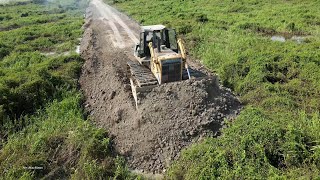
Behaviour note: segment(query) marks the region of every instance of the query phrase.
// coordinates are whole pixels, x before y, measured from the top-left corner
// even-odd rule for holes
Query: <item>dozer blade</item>
[[[139,101],[138,97],[140,93],[151,91],[152,89],[158,85],[158,81],[157,80],[154,76],[152,72],[146,67],[136,62],[133,62],[131,61],[127,63],[128,67],[128,71],[130,75],[130,81],[132,92],[136,105],[137,109],[138,107]]]

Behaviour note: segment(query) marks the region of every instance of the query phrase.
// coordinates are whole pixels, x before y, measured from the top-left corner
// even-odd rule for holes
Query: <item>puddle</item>
[[[77,46],[75,52],[78,54],[80,54],[80,46],[81,45]]]
[[[294,36],[290,39],[294,41],[295,41],[300,44],[301,43],[305,42],[305,39],[307,38],[300,36]]]
[[[289,37],[291,36],[287,37],[289,36],[286,37],[282,35],[274,35],[269,38],[273,41],[283,42],[290,41],[288,40],[293,41],[299,44],[300,44],[304,42],[305,42],[306,38],[307,37],[301,36],[293,36]]]
[[[80,42],[79,43],[76,47],[75,53],[76,52],[78,54],[80,54],[80,46],[82,38],[81,38],[76,39]]]
[[[75,52],[75,53],[80,54],[80,43],[82,39],[83,38],[77,38],[78,42],[79,41],[78,45],[77,45],[75,50],[69,51],[65,51],[60,53],[52,51],[53,52],[41,52],[42,55],[49,56],[67,56]],[[1,0],[0,1],[1,3]]]
[[[286,38],[282,36],[272,36],[271,39],[273,41],[285,42],[286,40]]]
[[[43,52],[39,54],[41,54],[47,56],[52,56],[56,54],[56,52]]]
[[[66,51],[61,54],[62,55],[67,56],[71,54],[71,52],[70,51]]]
[[[49,56],[57,56],[61,55],[66,56],[70,55],[73,51],[66,51],[61,53],[53,52],[41,52],[42,55]],[[75,53],[80,54],[80,45],[76,46],[76,48],[74,52],[77,52]]]

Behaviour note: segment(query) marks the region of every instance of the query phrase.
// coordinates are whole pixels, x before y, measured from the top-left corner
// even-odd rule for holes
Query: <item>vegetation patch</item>
[[[82,34],[83,15],[84,9],[87,5],[87,1],[83,0],[49,1],[27,1],[2,5],[0,15],[0,131],[0,179],[102,179],[107,177],[116,179],[135,178],[128,171],[122,158],[117,156],[112,148],[112,141],[105,130],[96,127],[90,123],[83,111],[82,104],[83,98],[78,89],[78,79],[83,61],[81,57],[74,52]],[[45,56],[46,52],[57,52],[52,56]],[[75,53],[62,53],[67,51]]]
[[[163,24],[169,27],[174,27],[178,32],[186,40],[191,56],[196,59],[201,59],[206,66],[219,74],[222,83],[233,90],[247,106],[236,120],[225,128],[221,137],[214,139],[207,139],[202,143],[194,145],[182,153],[181,159],[173,165],[167,175],[174,179],[185,178],[189,179],[202,178],[220,178],[235,179],[239,178],[262,179],[266,176],[276,178],[314,178],[319,176],[318,149],[320,137],[318,131],[320,100],[320,53],[319,48],[320,16],[319,1],[313,0],[301,2],[297,1],[280,1],[260,2],[247,0],[243,1],[222,1],[214,0],[209,2],[204,0],[182,1],[173,1],[138,0],[122,1],[113,1],[115,6],[126,12],[144,25]],[[294,40],[282,42],[272,41],[271,36],[280,35],[287,39],[296,36],[305,36],[305,40],[300,43]]]
[[[34,115],[28,117],[24,117],[25,121],[32,122],[22,130],[9,136],[8,141],[1,150],[0,157],[0,174],[4,179],[33,178],[37,179],[42,178],[57,178],[64,179],[68,178],[81,179],[98,179],[104,177],[130,177],[125,167],[122,159],[114,154],[111,144],[111,140],[105,130],[96,128],[88,122],[84,120],[82,109],[80,106],[82,98],[80,93],[76,90],[62,90],[61,101],[55,100],[47,105],[44,109],[39,111]]]

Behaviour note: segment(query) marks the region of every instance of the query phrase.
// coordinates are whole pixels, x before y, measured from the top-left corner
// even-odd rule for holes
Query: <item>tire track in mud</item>
[[[99,0],[94,0],[90,3],[95,6],[96,9],[100,15],[102,20],[109,25],[109,26],[112,30],[113,34],[109,36],[114,38],[113,43],[115,47],[123,49],[124,48],[129,44],[131,44],[131,43],[123,41],[123,35],[120,34],[124,34],[123,32],[127,33],[125,35],[130,38],[133,43],[135,44],[139,42],[138,38],[136,37],[136,33],[135,33],[123,22],[121,18],[112,11],[113,9],[112,7],[106,4]],[[118,24],[119,28],[117,26]],[[121,31],[122,33],[119,32]]]
[[[81,56],[86,60],[83,67],[81,76],[79,81],[85,97],[85,107],[97,126],[107,129],[113,139],[115,151],[126,158],[129,167],[133,170],[154,173],[163,173],[172,162],[178,158],[181,150],[193,143],[200,141],[206,136],[219,136],[219,130],[223,125],[224,118],[233,118],[240,112],[241,105],[238,99],[227,89],[218,85],[217,77],[203,70],[203,66],[194,61],[189,63],[196,69],[208,75],[207,79],[186,81],[164,84],[147,94],[141,94],[142,98],[139,110],[136,110],[129,83],[126,66],[128,60],[135,61],[132,51],[137,40],[139,25],[128,17],[120,13],[100,0],[92,0],[88,8],[84,35],[80,45]]]
[[[112,36],[110,33],[108,37],[112,40],[115,47],[120,48],[125,48],[125,44],[121,35],[118,29],[114,23],[113,21],[108,20],[104,18],[103,19],[104,21],[108,23],[111,28],[113,33]]]

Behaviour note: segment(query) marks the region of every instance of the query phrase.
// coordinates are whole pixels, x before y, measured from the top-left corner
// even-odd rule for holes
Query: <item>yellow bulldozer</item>
[[[153,25],[149,26],[142,26],[140,34],[140,42],[135,46],[134,51],[134,55],[137,60],[136,62],[132,61],[128,62],[128,70],[130,74],[130,80],[132,92],[137,105],[138,105],[138,101],[137,92],[143,92],[148,91],[158,85],[165,83],[171,82],[180,81],[184,79],[191,79],[190,74],[188,66],[186,60],[186,52],[183,41],[180,39],[177,40],[176,33],[174,29],[169,29],[162,25]]]

